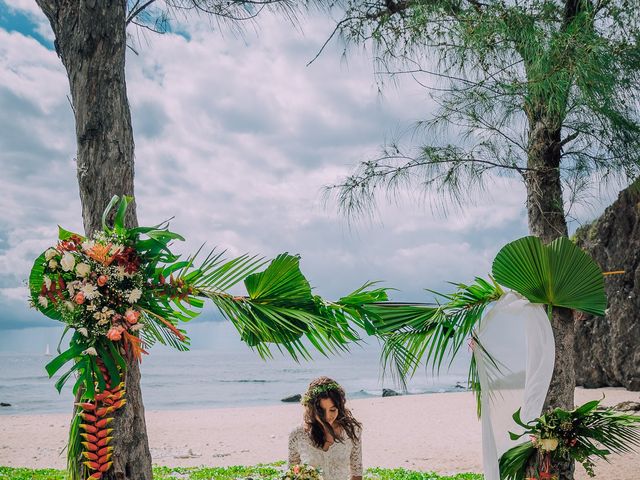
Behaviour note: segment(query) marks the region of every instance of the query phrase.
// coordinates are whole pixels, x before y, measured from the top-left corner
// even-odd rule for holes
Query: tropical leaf
[[[525,469],[528,462],[531,457],[536,454],[536,450],[531,442],[526,442],[512,448],[506,452],[500,457],[499,462],[500,480],[524,480]]]
[[[43,307],[38,301],[39,296],[44,282],[46,260],[45,255],[45,251],[35,259],[29,277],[29,289],[32,303],[35,308],[48,317],[55,320],[62,320],[61,314],[56,310],[53,302],[49,301],[47,307]]]
[[[493,276],[498,283],[521,294],[532,302],[573,309],[603,317],[607,302],[604,287],[604,280],[601,270],[589,256],[566,237],[561,237],[545,246],[538,237],[527,236],[510,243],[501,249],[494,260],[492,268]]]
[[[244,283],[250,298],[257,302],[264,302],[276,305],[280,304],[293,305],[303,308],[314,308],[315,304],[309,283],[300,270],[299,265],[300,257],[284,253],[277,256],[263,272],[255,273],[245,278]]]

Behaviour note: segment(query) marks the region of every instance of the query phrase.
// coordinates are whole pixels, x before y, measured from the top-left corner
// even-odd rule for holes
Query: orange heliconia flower
[[[108,255],[113,245],[110,243],[103,245],[96,243],[92,248],[87,251],[87,255],[91,258],[106,266],[108,266],[112,263],[115,258],[115,256]]]

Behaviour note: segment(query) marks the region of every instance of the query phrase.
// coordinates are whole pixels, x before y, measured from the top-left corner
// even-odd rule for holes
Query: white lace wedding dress
[[[360,431],[358,436],[354,442],[347,437],[341,442],[336,441],[325,451],[313,445],[312,440],[301,425],[291,432],[289,439],[289,465],[306,464],[321,469],[324,480],[348,480],[353,476],[362,476],[362,459]]]

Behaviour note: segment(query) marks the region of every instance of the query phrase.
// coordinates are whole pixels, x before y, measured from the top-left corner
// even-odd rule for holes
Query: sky
[[[345,51],[341,41],[334,39],[316,61],[307,66],[335,27],[335,20],[314,12],[296,27],[273,15],[265,15],[241,36],[202,18],[184,19],[173,34],[140,36],[140,32],[130,31],[137,53],[127,51],[127,87],[132,113],[136,152],[135,190],[140,224],[150,225],[172,217],[172,230],[181,233],[187,241],[174,249],[188,254],[203,244],[227,250],[229,257],[247,252],[271,257],[283,251],[302,255],[301,268],[318,294],[335,299],[374,279],[394,289],[393,300],[431,301],[433,296],[424,290],[452,291],[448,282],[471,282],[475,276],[487,276],[494,256],[503,244],[527,234],[524,187],[517,179],[495,179],[473,206],[445,215],[433,210],[429,195],[408,192],[389,203],[382,198],[374,219],[346,219],[333,199],[325,201],[322,187],[340,182],[360,161],[373,158],[382,143],[433,113],[434,105],[425,89],[408,79],[379,88],[370,51],[362,47]],[[38,352],[58,337],[61,327],[28,307],[26,282],[33,259],[56,241],[57,224],[81,233],[81,214],[75,167],[75,131],[65,70],[53,49],[53,33],[35,3],[29,0],[0,0],[0,264],[0,351]],[[190,329],[196,349],[215,346],[210,322],[221,321],[211,305]],[[598,206],[581,214],[587,221],[600,213]]]

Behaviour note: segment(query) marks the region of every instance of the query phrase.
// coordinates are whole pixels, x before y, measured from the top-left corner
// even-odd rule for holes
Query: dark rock
[[[289,403],[300,402],[301,400],[301,395],[299,394],[295,394],[281,399],[282,402],[291,402]]]
[[[635,412],[640,411],[640,404],[639,402],[629,401],[625,401],[618,404],[613,407],[615,410],[631,412]]]
[[[382,393],[382,397],[385,397],[398,396],[401,394],[391,389],[383,389]]]
[[[605,210],[602,216],[590,225],[583,227],[576,232],[576,243],[591,255],[604,271],[624,271],[624,273],[605,277],[605,288],[608,299],[608,307],[605,317],[597,317],[576,313],[575,322],[575,363],[577,384],[590,388],[610,386],[621,386],[634,391],[640,390],[640,297],[640,180],[622,191],[615,202]]]
[[[3,402],[0,402],[0,407],[11,407],[11,404]]]

